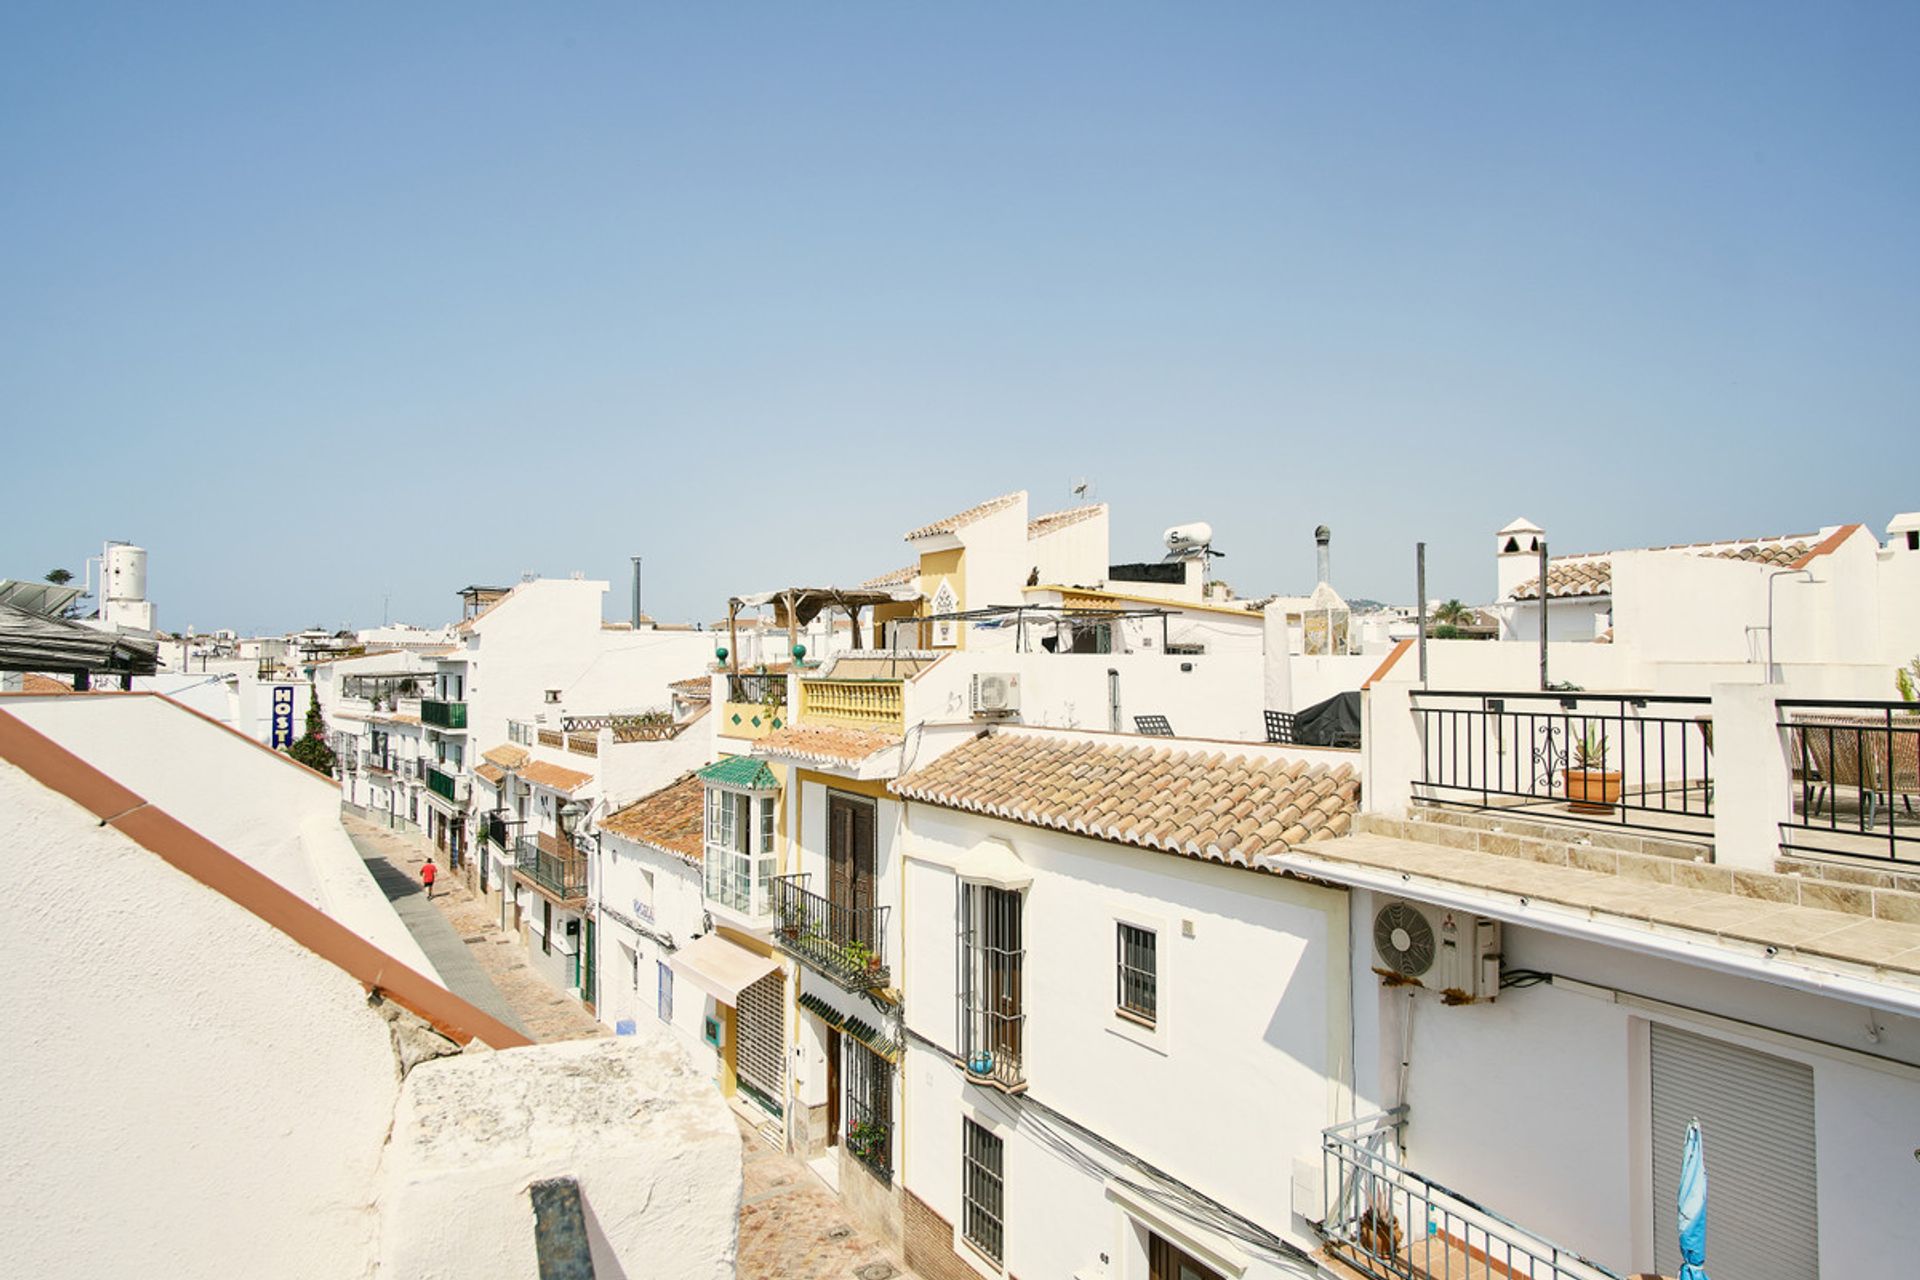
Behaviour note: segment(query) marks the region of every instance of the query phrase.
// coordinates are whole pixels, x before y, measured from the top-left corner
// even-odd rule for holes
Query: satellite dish
[[[1071,487],[1072,496],[1077,500],[1084,501],[1092,490],[1092,483],[1087,477],[1081,477],[1075,479]]]

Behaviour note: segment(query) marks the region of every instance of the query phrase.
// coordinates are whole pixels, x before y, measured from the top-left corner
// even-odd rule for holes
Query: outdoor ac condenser
[[[1448,1005],[1494,1000],[1499,989],[1501,954],[1500,922],[1425,903],[1389,899],[1377,908],[1373,930],[1376,972],[1392,984],[1416,985],[1439,993]]]
[[[1020,708],[1020,677],[1016,674],[974,674],[970,682],[970,707],[974,716],[1002,716],[1017,713]]]

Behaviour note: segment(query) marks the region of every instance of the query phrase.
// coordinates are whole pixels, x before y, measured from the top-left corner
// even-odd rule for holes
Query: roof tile
[[[890,789],[906,798],[1167,852],[1251,866],[1256,858],[1280,854],[1290,845],[1347,831],[1358,803],[1359,781],[1350,764],[1334,766],[1275,757],[1248,757],[1014,733],[996,732],[970,741],[893,784]]]
[[[673,783],[607,816],[598,824],[603,830],[652,848],[675,855],[690,863],[701,863],[703,854],[704,785],[697,773],[688,773]]]

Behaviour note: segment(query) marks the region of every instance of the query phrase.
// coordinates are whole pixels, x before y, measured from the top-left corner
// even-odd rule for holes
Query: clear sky
[[[1636,3],[895,4],[13,4],[0,7],[0,575],[36,576],[121,538],[147,545],[161,626],[284,628],[447,618],[460,585],[575,570],[616,581],[608,613],[623,613],[628,555],[646,555],[648,611],[668,620],[720,617],[727,593],[869,576],[906,563],[905,529],[1015,487],[1049,510],[1084,476],[1112,506],[1115,560],[1152,558],[1166,524],[1211,520],[1225,577],[1246,594],[1311,587],[1313,525],[1333,526],[1335,581],[1348,595],[1410,600],[1414,541],[1428,540],[1433,590],[1482,601],[1492,592],[1492,531],[1525,513],[1564,551],[1795,531],[1920,507],[1920,5]]]

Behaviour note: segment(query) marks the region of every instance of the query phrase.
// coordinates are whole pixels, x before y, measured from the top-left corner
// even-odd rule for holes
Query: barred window
[[[1127,923],[1118,923],[1117,928],[1117,1008],[1123,1014],[1152,1025],[1157,1018],[1157,937],[1154,931]]]
[[[883,1181],[890,1181],[892,1138],[891,1109],[891,1064],[883,1057],[850,1037],[845,1037],[846,1115],[846,1145],[849,1152]]]
[[[996,1263],[1002,1261],[1004,1241],[1003,1212],[1003,1140],[970,1119],[963,1119],[963,1231],[965,1239]]]

